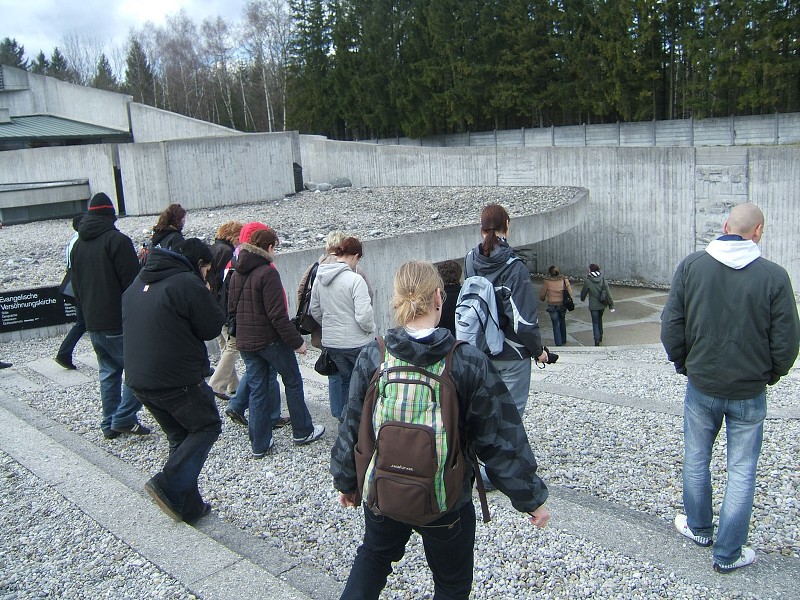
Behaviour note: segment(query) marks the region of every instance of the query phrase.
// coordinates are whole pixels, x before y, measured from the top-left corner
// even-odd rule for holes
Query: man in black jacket
[[[212,259],[209,247],[196,237],[177,245],[177,252],[154,248],[149,255],[146,265],[123,296],[122,306],[125,340],[126,382],[164,430],[170,445],[169,457],[161,470],[145,484],[145,489],[162,509],[174,519],[192,524],[210,511],[210,505],[204,502],[198,489],[198,478],[206,459],[221,430],[221,422],[211,388],[204,382],[210,371],[205,341],[214,339],[220,332],[225,320],[224,313],[203,281]]]
[[[77,302],[83,311],[85,324],[98,360],[103,414],[101,429],[106,439],[113,439],[123,433],[138,435],[150,434],[150,429],[138,423],[137,414],[142,405],[121,381],[124,367],[121,304],[122,294],[134,279],[139,271],[139,263],[131,239],[115,228],[116,215],[115,209],[109,197],[102,192],[94,195],[90,201],[87,214],[78,227],[78,238],[73,247],[70,259],[73,288]]]
[[[763,258],[757,245],[763,235],[764,217],[759,207],[747,203],[734,206],[724,227],[724,235],[709,243],[706,249],[689,255],[678,266],[662,316],[661,340],[677,372],[688,377],[684,408],[684,437],[683,498],[686,514],[677,514],[674,525],[680,533],[700,546],[714,546],[713,567],[717,572],[727,573],[755,562],[755,551],[743,545],[747,538],[754,496],[757,464],[763,437],[763,422],[766,415],[766,386],[774,384],[790,370],[797,356],[800,343],[800,324],[790,278],[782,267]],[[726,425],[728,481],[720,512],[717,536],[714,541],[710,464],[713,446],[724,419]]]

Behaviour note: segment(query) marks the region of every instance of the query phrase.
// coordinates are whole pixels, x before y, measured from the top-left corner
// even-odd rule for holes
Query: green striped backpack
[[[461,418],[458,399],[451,373],[452,358],[455,347],[464,342],[456,341],[446,356],[438,362],[424,368],[415,366],[390,354],[386,348],[382,337],[378,337],[379,349],[383,359],[372,378],[366,392],[355,455],[359,493],[373,513],[414,525],[429,524],[453,508],[461,495],[468,461],[475,463],[468,458],[466,441],[460,430]],[[488,520],[488,507],[484,513],[484,520]],[[482,495],[482,506],[486,498]]]

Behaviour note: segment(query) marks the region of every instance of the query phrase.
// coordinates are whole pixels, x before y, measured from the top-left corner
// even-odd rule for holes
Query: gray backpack
[[[489,278],[477,274],[466,278],[461,288],[456,305],[455,318],[456,339],[468,342],[490,356],[498,355],[502,352],[505,340],[505,336],[500,323],[500,314],[494,282],[499,282],[502,276],[514,262],[522,259],[512,256],[507,261],[504,267]],[[467,273],[471,270],[471,253],[467,257],[468,268]]]

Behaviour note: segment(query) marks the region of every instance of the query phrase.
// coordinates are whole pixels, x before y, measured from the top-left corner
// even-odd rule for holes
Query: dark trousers
[[[77,344],[86,331],[85,323],[82,311],[79,305],[75,305],[76,311],[76,321],[65,337],[61,344],[57,353],[57,357],[64,362],[71,363],[74,349]]]
[[[422,537],[426,558],[433,575],[435,589],[434,600],[468,599],[471,589],[473,574],[476,519],[473,503],[469,502],[460,509],[447,514],[427,526],[414,526],[396,521],[387,517],[376,516],[364,505],[365,523],[364,541],[359,548],[344,591],[341,600],[357,600],[378,599],[386,584],[388,576],[392,571],[391,563],[399,561],[403,557],[406,545],[413,530],[417,531]]]
[[[170,390],[150,391],[133,390],[136,396],[149,411],[167,436],[169,443],[169,456],[162,469],[154,478],[184,520],[190,522],[201,516],[204,504],[198,488],[198,478],[210,451],[221,433],[221,421],[211,388],[204,381],[198,384]]]
[[[592,320],[593,332],[593,336],[594,342],[602,342],[603,338],[603,317],[604,309],[597,310],[590,310]]]

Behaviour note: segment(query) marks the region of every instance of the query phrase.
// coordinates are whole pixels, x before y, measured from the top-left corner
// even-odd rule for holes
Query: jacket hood
[[[745,240],[737,235],[725,235],[709,243],[706,250],[715,260],[733,269],[742,269],[760,257],[761,253],[759,247],[751,240]]]
[[[263,223],[257,222],[248,222],[242,226],[239,237],[240,242],[249,242],[252,235],[255,231],[262,229],[266,229],[269,227]]]
[[[328,286],[342,273],[346,271],[353,271],[348,264],[340,262],[334,262],[332,263],[321,263],[318,268],[316,276],[316,280],[320,281],[321,285]]]
[[[83,219],[79,225],[78,232],[80,239],[85,240],[95,239],[104,233],[111,230],[115,230],[114,220],[104,216],[87,214]]]
[[[152,245],[155,246],[159,244],[166,238],[176,233],[180,233],[176,228],[170,228],[165,230],[159,231],[154,231],[152,238]]]
[[[481,254],[480,250],[483,245],[479,245],[472,250],[473,263],[476,272],[485,275],[490,274],[504,267],[507,261],[513,254],[513,250],[504,239],[500,239],[499,243],[492,251],[488,257]]]
[[[248,274],[260,266],[272,263],[272,259],[266,251],[258,247],[248,243],[243,243],[238,247],[239,252],[235,268],[236,272],[244,274]]]
[[[437,362],[446,356],[456,339],[449,330],[441,327],[435,329],[429,336],[419,339],[412,338],[401,326],[388,331],[385,337],[386,348],[395,356],[418,366],[427,366]]]
[[[153,283],[182,272],[194,272],[190,263],[184,256],[169,250],[158,248],[153,248],[149,254],[145,266],[139,274],[140,279],[145,283]]]

